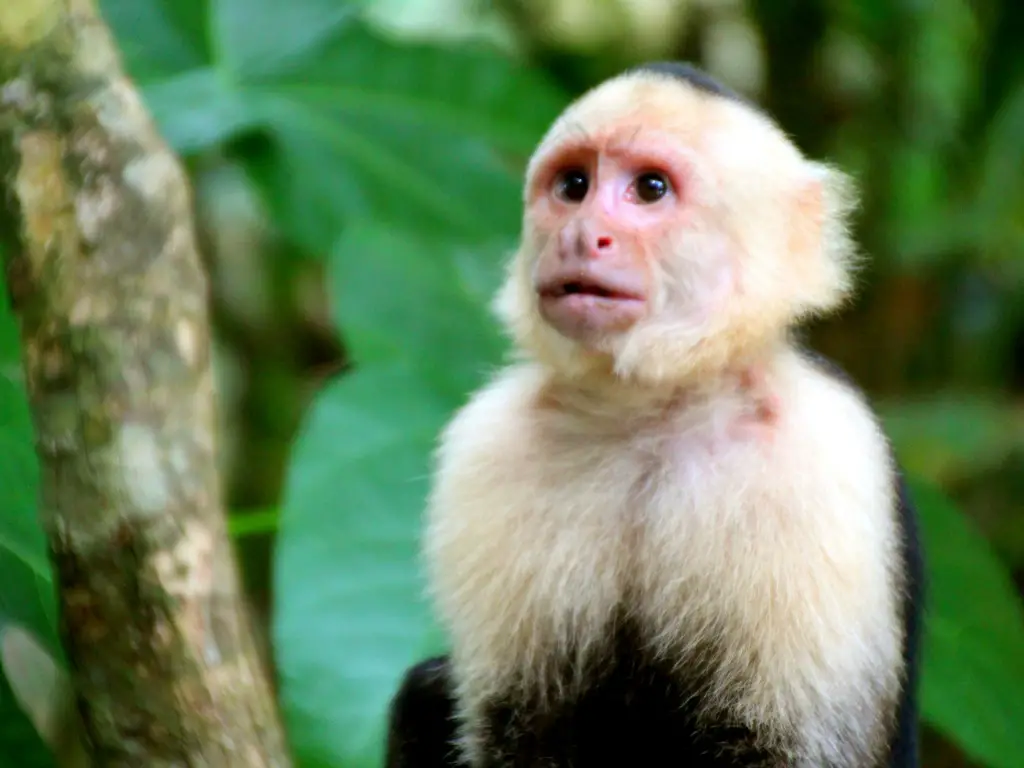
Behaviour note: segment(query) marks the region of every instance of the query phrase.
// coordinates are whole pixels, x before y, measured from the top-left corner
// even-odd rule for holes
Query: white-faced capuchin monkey
[[[557,768],[727,766],[870,768],[917,766],[917,676],[923,572],[913,512],[885,434],[862,395],[836,369],[804,349],[792,338],[797,321],[838,308],[851,292],[857,255],[847,226],[855,195],[843,174],[806,158],[760,110],[688,65],[656,63],[628,71],[582,96],[553,125],[527,166],[522,238],[496,305],[521,355],[469,399],[443,432],[428,507],[424,549],[436,611],[451,640],[451,654],[412,666],[391,704],[388,768],[445,766]]]

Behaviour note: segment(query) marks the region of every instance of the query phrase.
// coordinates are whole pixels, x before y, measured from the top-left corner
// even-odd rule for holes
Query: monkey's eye
[[[665,176],[656,172],[645,172],[637,177],[635,183],[636,196],[642,203],[653,203],[661,199],[669,191],[669,183]]]
[[[573,168],[561,172],[556,179],[555,186],[557,194],[563,199],[570,202],[580,202],[586,197],[589,187],[589,180],[583,169]]]

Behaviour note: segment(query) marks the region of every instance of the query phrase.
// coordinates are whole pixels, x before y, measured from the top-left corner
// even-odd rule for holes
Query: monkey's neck
[[[775,373],[782,360],[793,351],[787,344],[774,344],[750,354],[739,355],[720,368],[694,371],[692,375],[655,382],[649,382],[618,377],[610,371],[575,377],[564,377],[550,371],[541,400],[542,405],[577,414],[581,417],[605,420],[658,417],[677,410],[700,407],[719,398],[739,398],[759,401],[771,396]]]

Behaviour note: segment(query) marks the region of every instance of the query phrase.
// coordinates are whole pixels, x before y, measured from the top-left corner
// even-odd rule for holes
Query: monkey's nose
[[[577,259],[587,261],[608,257],[615,250],[615,239],[607,230],[598,234],[601,229],[593,228],[582,222],[578,227],[571,230],[567,229],[563,231],[560,245],[561,257],[570,260]]]
[[[583,245],[582,252],[584,258],[597,259],[608,256],[613,249],[614,242],[613,237],[607,234],[597,235],[593,233],[586,235],[581,245]]]

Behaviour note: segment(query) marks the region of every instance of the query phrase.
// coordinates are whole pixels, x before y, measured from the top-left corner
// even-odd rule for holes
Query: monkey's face
[[[525,185],[523,238],[498,306],[520,344],[562,372],[587,373],[596,370],[649,380],[677,379],[727,364],[732,358],[781,330],[806,307],[832,299],[833,286],[822,279],[821,186],[816,170],[766,119],[744,106],[709,97],[663,79],[628,77],[603,85],[570,107],[548,132],[531,161]]]
[[[625,333],[650,314],[658,285],[654,273],[659,248],[682,213],[678,191],[681,168],[679,160],[667,152],[651,153],[649,143],[631,146],[628,127],[593,140],[563,144],[545,158],[531,180],[527,198],[533,236],[538,247],[531,280],[539,312],[544,321],[563,336],[591,348],[599,348],[610,338]]]

